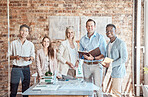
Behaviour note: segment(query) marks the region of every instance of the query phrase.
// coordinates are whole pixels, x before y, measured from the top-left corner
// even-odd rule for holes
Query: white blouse
[[[75,64],[77,60],[77,52],[75,48],[71,49],[73,48],[70,48],[70,54],[71,62],[75,67]]]

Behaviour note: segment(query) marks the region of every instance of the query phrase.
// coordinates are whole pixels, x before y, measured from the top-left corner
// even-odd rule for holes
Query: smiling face
[[[114,27],[110,26],[109,25],[106,29],[106,35],[109,39],[110,38],[114,37],[114,35],[116,31]]]
[[[72,29],[68,29],[67,31],[67,35],[69,39],[70,38],[73,39],[74,37],[74,33]]]
[[[27,38],[27,37],[29,33],[29,29],[25,27],[22,27],[20,30],[20,37],[23,38]]]
[[[86,28],[88,32],[88,34],[90,34],[94,33],[96,26],[93,21],[89,21],[88,23],[87,21]]]
[[[48,38],[44,38],[42,42],[43,47],[45,48],[49,47],[50,43],[50,40]]]

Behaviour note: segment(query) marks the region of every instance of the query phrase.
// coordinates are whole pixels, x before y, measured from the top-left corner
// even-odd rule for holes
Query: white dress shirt
[[[114,42],[111,43],[111,41],[108,46],[108,57],[111,58],[110,53],[111,53],[111,49],[113,45]]]
[[[27,40],[26,39],[23,45],[20,40],[19,38],[18,40],[16,40],[12,41],[8,52],[8,56],[18,56],[16,55],[23,57],[33,57],[35,60],[35,55],[34,44],[31,42]],[[20,66],[26,66],[32,63],[32,61],[26,61],[22,58],[19,60],[14,59],[12,62],[13,65]]]

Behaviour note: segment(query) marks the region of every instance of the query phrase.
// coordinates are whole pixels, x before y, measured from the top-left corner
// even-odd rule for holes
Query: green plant
[[[144,67],[144,73],[147,74],[148,74],[148,67]]]
[[[48,70],[45,74],[45,76],[52,76],[52,73],[49,71]]]

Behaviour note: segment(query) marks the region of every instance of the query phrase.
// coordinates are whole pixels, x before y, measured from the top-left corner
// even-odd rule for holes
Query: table
[[[94,95],[94,90],[99,90],[99,87],[98,87],[92,83],[89,83],[76,80],[73,80],[69,81],[60,81],[55,84],[55,86],[57,89],[54,88],[54,85],[51,84],[52,85],[50,89],[50,84],[44,84],[39,83],[35,84],[25,91],[22,95],[29,95],[29,97],[92,97],[93,93]],[[42,86],[40,88],[40,85],[44,85]],[[45,87],[43,86],[45,85]]]
[[[145,97],[147,97],[148,93],[148,85],[142,85],[143,95]]]

